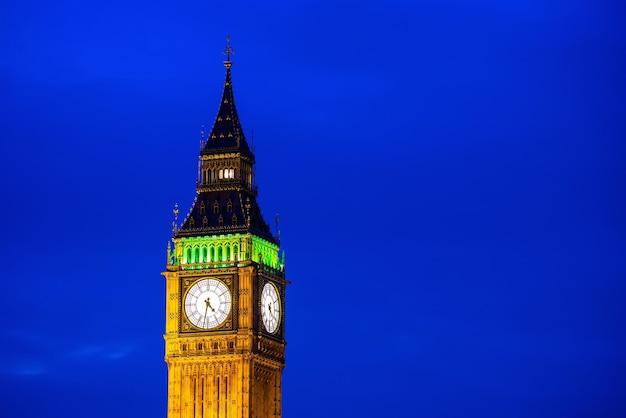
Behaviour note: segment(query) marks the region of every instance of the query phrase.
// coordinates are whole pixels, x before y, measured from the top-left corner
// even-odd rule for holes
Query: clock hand
[[[206,298],[205,302],[207,306],[207,310],[209,307],[214,313],[215,311],[215,310],[211,305],[210,300],[211,299],[207,297],[207,300]]]
[[[207,318],[208,320],[207,316],[208,308],[209,308],[208,303],[205,310],[204,319],[204,325],[206,328]]]
[[[268,303],[268,307],[270,314],[272,314],[272,310],[271,303]]]

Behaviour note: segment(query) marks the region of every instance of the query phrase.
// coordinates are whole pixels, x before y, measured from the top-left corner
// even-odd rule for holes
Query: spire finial
[[[224,64],[226,68],[230,68],[232,64],[230,60],[231,53],[232,54],[234,54],[234,51],[230,43],[231,39],[229,33],[227,36],[227,46],[223,52],[223,53],[227,58],[225,62],[224,60]]]
[[[173,235],[177,233],[175,232],[178,232],[178,215],[179,211],[178,207],[178,203],[175,203],[173,211],[174,215],[174,220],[172,223],[172,233]]]
[[[279,215],[277,212],[275,217],[276,231],[276,239],[279,243],[280,241],[280,233],[279,224],[280,220]]]

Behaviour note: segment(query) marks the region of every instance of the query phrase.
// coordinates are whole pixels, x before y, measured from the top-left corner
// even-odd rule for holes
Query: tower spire
[[[210,133],[206,139],[204,147],[202,151],[202,155],[220,154],[227,152],[237,152],[253,158],[246,140],[237,112],[234,99],[231,75],[231,55],[235,53],[230,43],[230,35],[227,36],[227,45],[223,52],[226,57],[224,64],[226,68],[226,74],[222,98],[216,118]]]
[[[204,236],[209,231],[216,234],[251,233],[273,244],[278,244],[278,240],[272,233],[262,215],[256,198],[258,191],[256,184],[255,160],[244,135],[235,104],[231,75],[230,61],[232,52],[229,35],[227,47],[224,51],[226,58],[224,89],[215,121],[207,137],[203,128],[200,134],[200,139],[205,138],[198,163],[196,188],[198,193],[190,211],[175,232],[175,238]]]

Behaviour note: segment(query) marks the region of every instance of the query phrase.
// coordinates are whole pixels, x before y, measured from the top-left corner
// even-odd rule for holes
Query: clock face
[[[264,285],[261,296],[261,311],[262,321],[265,328],[269,333],[275,333],[279,327],[280,319],[280,313],[281,307],[278,292],[276,288],[273,284],[268,282]]]
[[[227,318],[231,310],[232,300],[231,295],[226,285],[222,282],[216,279],[202,279],[193,284],[188,290],[184,300],[185,308],[185,313],[190,322],[198,328],[207,329],[212,329],[222,324]]]

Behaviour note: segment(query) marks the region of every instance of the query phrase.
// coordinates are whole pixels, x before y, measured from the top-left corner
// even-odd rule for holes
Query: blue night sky
[[[164,270],[174,202],[186,213],[194,197],[200,126],[212,127],[223,88],[225,35],[232,35],[234,92],[244,131],[255,142],[260,205],[269,224],[279,211],[287,266],[287,364],[283,377],[283,417],[623,417],[626,413],[626,216],[626,43],[625,8],[620,1],[481,0],[209,2],[118,1],[7,1],[0,6],[0,164],[3,229],[0,322],[0,414],[3,418],[166,417],[166,374],[164,355]]]

